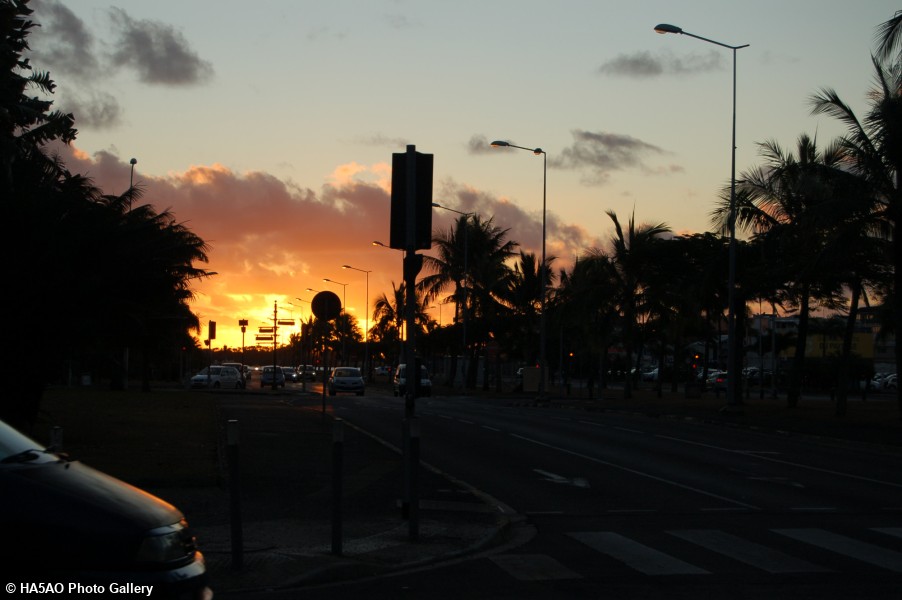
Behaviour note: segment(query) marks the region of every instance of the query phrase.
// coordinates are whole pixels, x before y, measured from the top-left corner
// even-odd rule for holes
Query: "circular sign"
[[[328,291],[321,291],[315,295],[311,302],[312,311],[317,318],[329,321],[337,318],[341,312],[341,300],[334,292]]]

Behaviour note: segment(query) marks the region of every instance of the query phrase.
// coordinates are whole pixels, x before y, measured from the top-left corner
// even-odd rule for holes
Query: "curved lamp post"
[[[534,154],[543,156],[543,198],[542,221],[542,248],[540,270],[541,292],[540,301],[540,371],[539,396],[543,397],[545,393],[546,369],[546,319],[545,315],[547,283],[546,253],[547,173],[547,153],[540,148],[531,148],[515,145],[505,141],[492,141],[491,147],[509,147],[528,151]]]
[[[736,160],[736,51],[749,46],[749,44],[735,46],[723,43],[687,32],[677,26],[669,24],[660,24],[654,27],[655,32],[662,34],[672,33],[685,35],[732,50],[733,58],[732,106],[731,179],[731,185],[728,220],[729,246],[728,303],[728,346],[727,401],[729,405],[737,404],[738,400],[734,383],[738,380],[738,372],[739,365],[736,347],[736,313],[735,309],[736,245],[735,227],[736,215],[736,178],[735,174]]]

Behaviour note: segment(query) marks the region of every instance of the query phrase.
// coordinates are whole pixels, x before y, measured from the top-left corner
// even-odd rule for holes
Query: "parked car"
[[[393,380],[393,390],[395,396],[406,396],[406,385],[407,381],[406,364],[400,364],[396,370]],[[431,396],[432,383],[427,370],[425,366],[421,365],[420,373],[419,396]]]
[[[726,391],[727,387],[727,380],[728,376],[726,371],[711,371],[706,382],[707,387],[716,391]]]
[[[272,387],[275,381],[275,386],[284,388],[285,384],[285,377],[280,366],[262,366],[260,378],[260,387],[264,388],[268,386]]]
[[[110,587],[115,581],[151,587],[154,597],[212,598],[203,557],[182,512],[161,499],[65,456],[55,454],[0,420],[0,530],[5,531],[5,543],[0,544],[0,560],[6,573],[15,574],[19,581],[53,584],[77,583],[87,586],[104,586],[107,592],[119,593]]]
[[[891,374],[886,376],[883,380],[883,389],[892,390],[897,390],[897,374]]]
[[[231,366],[217,365],[213,365],[203,369],[191,378],[191,388],[241,388],[243,384],[240,376],[238,370]]]
[[[658,375],[659,371],[658,367],[647,371],[642,372],[640,376],[641,380],[646,381],[653,382],[658,380]]]
[[[246,383],[248,379],[248,374],[249,370],[247,366],[241,363],[233,362],[224,362],[221,366],[228,366],[233,367],[239,372],[239,376],[241,383],[241,387],[246,387]]]
[[[336,367],[332,372],[328,384],[328,391],[330,396],[334,396],[338,393],[354,393],[359,396],[365,395],[365,383],[362,375],[360,369],[353,367]]]
[[[391,367],[383,365],[375,368],[374,373],[375,376],[389,376],[391,373]]]

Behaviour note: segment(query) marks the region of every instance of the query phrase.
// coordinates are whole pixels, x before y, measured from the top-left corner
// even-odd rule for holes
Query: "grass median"
[[[36,441],[50,445],[52,427],[62,427],[63,449],[70,457],[139,487],[170,486],[200,487],[215,486],[220,483],[217,408],[216,396],[207,393],[184,390],[166,390],[143,392],[137,390],[113,391],[95,388],[51,388],[45,392],[38,421],[32,434]]]

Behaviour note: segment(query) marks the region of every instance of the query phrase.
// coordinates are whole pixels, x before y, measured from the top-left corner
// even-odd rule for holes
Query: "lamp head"
[[[493,141],[491,144],[492,147],[509,147],[511,143],[504,141]]]
[[[669,24],[660,24],[654,27],[654,31],[660,34],[673,33],[679,34],[683,32],[682,28]]]
[[[135,158],[131,158],[130,160],[130,164],[133,165],[137,164],[137,159]]]
[[[532,152],[536,155],[540,155],[544,153],[544,151],[540,148],[535,148]]]

